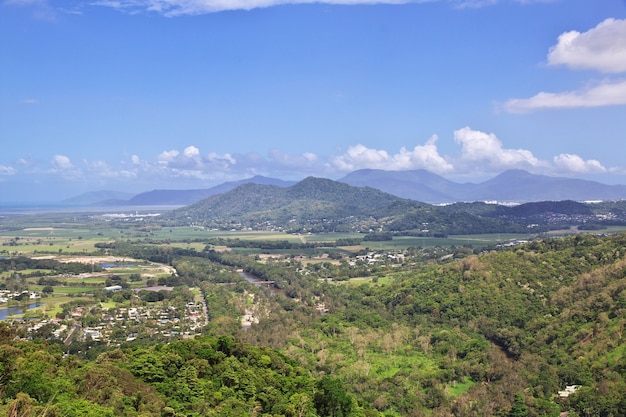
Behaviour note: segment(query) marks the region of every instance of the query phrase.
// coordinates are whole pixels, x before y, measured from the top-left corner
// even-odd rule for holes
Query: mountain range
[[[572,200],[577,201],[604,200],[617,200],[626,199],[626,185],[608,185],[593,181],[532,174],[523,170],[509,170],[489,180],[479,183],[455,183],[426,170],[392,171],[365,169],[353,172],[338,180],[354,186],[369,186],[400,197],[434,204],[441,203],[485,201],[513,202],[520,203],[528,202]]]
[[[510,170],[484,182],[476,183],[457,183],[426,170],[393,171],[369,169],[363,169],[352,172],[337,181],[359,187],[370,187],[403,198],[432,204],[462,202],[489,201],[522,203],[526,202],[571,200],[578,201],[605,200],[619,200],[626,199],[626,185],[608,185],[594,181],[532,174],[522,170]],[[294,185],[296,181],[288,181],[260,176],[229,182],[208,189],[178,190],[155,190],[138,194],[129,198],[119,197],[102,198],[106,192],[84,194],[65,201],[69,204],[83,203],[104,206],[184,205],[188,205],[212,196],[230,191],[243,184],[272,185],[285,188]]]
[[[292,232],[408,232],[427,235],[436,234],[482,233],[521,230],[518,226],[509,221],[475,215],[461,211],[449,210],[413,200],[401,198],[370,187],[358,187],[340,182],[322,178],[309,177],[289,187],[253,183],[243,184],[227,192],[209,197],[193,204],[164,213],[158,220],[173,225],[194,225],[224,230],[236,229],[265,230],[284,230]]]
[[[286,181],[278,179],[261,176],[255,176],[250,178],[236,181],[228,182],[206,189],[186,189],[181,190],[163,189],[159,189],[141,193],[134,195],[129,195],[123,196],[120,192],[117,196],[114,191],[92,192],[86,193],[64,201],[64,203],[71,204],[88,204],[96,206],[149,206],[154,205],[165,206],[170,205],[175,206],[188,205],[209,197],[215,195],[227,192],[243,184],[251,183],[255,184],[274,185],[282,187],[287,187],[295,184],[295,181]],[[103,194],[108,197],[102,198]]]
[[[360,187],[322,178],[309,177],[291,186],[287,187],[265,184],[246,183],[224,193],[214,195],[192,204],[163,213],[158,221],[171,226],[197,226],[220,230],[277,230],[295,233],[310,232],[349,232],[417,235],[422,236],[440,236],[458,234],[502,233],[536,233],[544,231],[574,227],[585,228],[595,228],[626,224],[626,202],[583,203],[571,200],[532,202],[509,206],[480,202],[434,205],[396,196],[370,187]]]

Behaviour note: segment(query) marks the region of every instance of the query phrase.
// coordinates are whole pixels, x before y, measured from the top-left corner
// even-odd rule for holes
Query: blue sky
[[[331,0],[318,2],[283,0],[0,0],[0,202],[61,200],[87,191],[115,190],[135,193],[155,189],[207,188],[228,181],[259,175],[298,180],[310,175],[336,179],[358,168],[399,170],[424,168],[455,181],[482,181],[514,167],[540,174],[591,179],[602,182],[626,184],[626,2],[622,0],[387,0]]]

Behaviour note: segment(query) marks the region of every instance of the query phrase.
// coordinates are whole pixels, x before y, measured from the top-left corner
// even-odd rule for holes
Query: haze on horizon
[[[626,2],[619,0],[592,2],[581,0],[357,0],[297,1],[259,0],[223,2],[212,0],[99,0],[91,2],[50,0],[0,0],[0,53],[4,61],[0,75],[0,202],[29,201],[59,201],[88,191],[113,190],[137,193],[154,189],[197,189],[258,175],[291,180],[314,176],[336,179],[361,168],[396,170],[425,169],[457,182],[480,182],[509,169],[523,169],[532,173],[589,179],[601,182],[626,184],[626,165],[622,151],[626,130]]]

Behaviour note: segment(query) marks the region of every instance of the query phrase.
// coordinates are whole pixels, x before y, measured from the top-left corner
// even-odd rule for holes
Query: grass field
[[[15,225],[10,229],[0,230],[0,255],[40,255],[88,255],[102,252],[94,245],[104,242],[109,242],[115,239],[128,239],[172,246],[200,251],[204,249],[208,240],[219,237],[251,241],[268,240],[280,240],[296,243],[335,242],[339,239],[362,238],[363,234],[351,233],[292,234],[269,231],[226,231],[208,230],[197,227],[163,227],[152,225],[129,225],[125,223],[111,223],[108,228],[103,225],[89,225],[79,219],[72,219],[69,215],[63,218],[26,216],[19,225]],[[438,247],[463,246],[477,248],[491,246],[516,240],[526,240],[533,237],[528,234],[481,234],[450,236],[445,238],[398,236],[389,241],[370,241],[357,245],[335,249],[353,252],[365,249],[374,250],[397,250],[413,247],[429,248]],[[588,233],[614,233],[624,231],[626,227],[612,227],[607,229],[590,231]],[[576,233],[574,229],[550,232],[550,236]],[[236,248],[238,252],[247,253],[261,252],[257,249]],[[316,251],[312,250],[306,255],[314,255]],[[279,251],[278,253],[289,253],[289,251]]]

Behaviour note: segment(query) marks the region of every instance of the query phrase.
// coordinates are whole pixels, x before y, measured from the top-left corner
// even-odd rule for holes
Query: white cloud
[[[270,163],[282,169],[298,169],[304,171],[308,170],[317,166],[318,158],[314,153],[307,152],[297,155],[293,155],[282,152],[276,149],[269,151]]]
[[[91,5],[109,7],[133,13],[148,11],[149,12],[155,12],[166,16],[197,15],[232,10],[249,10],[289,4],[309,4],[313,3],[343,5],[374,4],[399,4],[428,2],[433,0],[98,0],[92,2]]]
[[[11,176],[16,174],[16,170],[12,167],[8,166],[0,165],[0,176]]]
[[[626,73],[626,20],[607,19],[586,32],[571,31],[561,34],[558,39],[557,44],[550,48],[548,55],[548,64],[553,66],[564,65],[572,69],[589,69],[607,73]],[[600,83],[589,87],[573,91],[555,92],[541,92],[530,98],[514,98],[507,101],[502,107],[506,111],[512,113],[528,113],[538,110],[598,107],[620,105],[626,104],[626,80],[605,79]]]
[[[553,3],[558,2],[563,0],[515,0],[515,2],[523,5],[541,3]]]
[[[585,160],[578,155],[570,154],[560,154],[554,158],[554,164],[557,172],[564,172],[569,174],[604,173],[608,171],[598,160]]]
[[[237,164],[237,159],[228,153],[221,155],[214,152],[210,152],[205,159],[207,163],[213,166],[221,166],[226,167]]]
[[[575,31],[565,32],[559,36],[557,44],[551,48],[548,54],[548,65],[565,65],[574,69],[592,69],[607,73],[619,73],[626,72],[626,20],[607,19],[585,33]]]
[[[175,159],[179,154],[180,153],[176,150],[172,150],[168,151],[163,151],[157,158],[157,159],[160,163],[167,164],[174,161]]]
[[[497,4],[500,0],[456,0],[454,2],[456,7],[460,9],[471,8],[480,8]]]
[[[464,167],[470,166],[477,167],[485,171],[491,170],[495,171],[514,168],[529,169],[545,167],[546,163],[535,157],[531,151],[523,149],[510,149],[504,148],[502,142],[494,135],[471,129],[470,127],[465,127],[454,132],[455,142],[461,144],[462,148],[459,164]]]
[[[28,6],[41,5],[45,5],[47,4],[47,0],[5,0],[4,3],[5,5],[14,6]]]
[[[450,172],[455,168],[443,157],[439,155],[436,145],[438,138],[436,135],[427,140],[426,144],[415,146],[412,151],[402,147],[399,152],[393,155],[384,150],[371,149],[361,144],[349,147],[345,154],[336,157],[331,160],[331,166],[340,171],[349,171],[367,168],[393,170],[426,169],[438,173]]]
[[[64,155],[60,155],[58,154],[53,156],[51,163],[54,169],[61,170],[69,170],[74,169],[74,165],[71,162],[70,158]]]
[[[581,90],[557,93],[553,93],[541,92],[531,98],[523,99],[509,99],[503,106],[504,110],[511,113],[529,113],[537,110],[570,108],[589,107],[596,107],[626,104],[626,81],[618,82],[605,82],[599,85]]]
[[[186,148],[185,149],[183,153],[186,157],[190,158],[197,157],[199,156],[200,152],[198,148],[194,146],[190,146]]]
[[[94,6],[110,7],[130,13],[155,12],[170,17],[184,15],[197,15],[232,10],[249,10],[291,4],[310,4],[347,5],[362,5],[385,4],[397,5],[413,3],[430,3],[439,1],[451,3],[455,8],[478,8],[498,4],[502,0],[94,0],[90,4]],[[514,0],[518,3],[523,4],[554,2],[559,0]]]
[[[68,179],[76,179],[83,176],[82,171],[73,164],[68,156],[59,154],[55,154],[52,158],[50,162],[50,167],[47,172],[47,174],[60,175]],[[38,172],[39,170],[33,165],[33,172]]]
[[[131,179],[136,178],[137,172],[132,170],[123,169],[111,167],[110,165],[103,161],[98,160],[91,163],[86,162],[85,160],[85,164],[89,172],[99,178]]]

